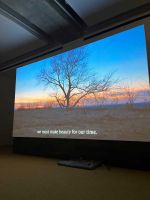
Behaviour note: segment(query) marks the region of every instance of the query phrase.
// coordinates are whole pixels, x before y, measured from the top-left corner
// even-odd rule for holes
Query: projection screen
[[[125,31],[69,51],[28,65],[17,69],[16,83],[15,104],[14,119],[13,136],[16,137],[55,138],[93,139],[100,140],[116,140],[139,141],[150,141],[150,92],[146,42],[144,25],[141,25]]]

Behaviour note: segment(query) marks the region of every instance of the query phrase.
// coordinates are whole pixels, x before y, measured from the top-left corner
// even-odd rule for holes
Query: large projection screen
[[[52,138],[96,139],[97,140],[114,140],[137,141],[150,141],[150,95],[149,78],[147,56],[146,42],[144,25],[141,25],[86,45],[28,65],[17,69],[16,83],[15,104],[13,135],[15,137]]]

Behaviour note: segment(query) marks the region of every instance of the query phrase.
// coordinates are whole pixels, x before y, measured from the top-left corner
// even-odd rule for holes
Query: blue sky
[[[139,81],[147,82],[147,85],[149,80],[148,73],[148,68],[146,46],[145,33],[144,29],[144,25],[142,25],[131,29],[114,35],[104,39],[94,42],[90,44],[86,45],[89,53],[89,57],[88,64],[98,76],[116,70],[116,76],[121,78],[122,82],[131,82],[136,85]],[[42,67],[49,64],[51,57],[38,62],[33,63],[17,69],[16,88],[16,98],[24,98],[29,96],[46,95],[47,93],[43,90],[43,86],[37,84],[36,77]]]

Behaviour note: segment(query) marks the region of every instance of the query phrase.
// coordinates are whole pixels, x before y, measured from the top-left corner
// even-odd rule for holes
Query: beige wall
[[[0,72],[0,146],[8,145],[12,144],[12,136],[13,118],[14,101],[15,89],[15,70],[9,70],[11,71],[4,72]]]

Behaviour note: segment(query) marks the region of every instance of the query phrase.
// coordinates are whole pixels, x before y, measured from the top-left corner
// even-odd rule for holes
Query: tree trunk
[[[69,108],[70,106],[70,99],[67,97],[66,101],[67,99],[67,106],[65,107]]]

